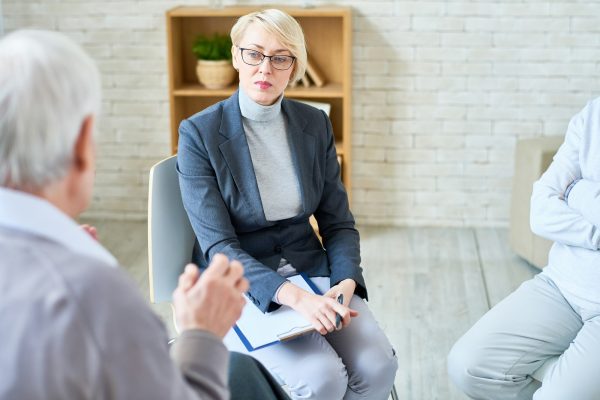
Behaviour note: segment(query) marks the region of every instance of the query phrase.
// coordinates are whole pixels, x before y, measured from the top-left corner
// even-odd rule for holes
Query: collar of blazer
[[[221,135],[228,139],[219,145],[222,154],[231,172],[237,187],[253,213],[257,223],[264,225],[266,221],[250,153],[243,127],[241,112],[239,106],[238,91],[223,103],[223,112],[219,131]],[[297,104],[288,100],[284,97],[282,104],[282,111],[287,116],[288,135],[294,167],[299,181],[303,207],[304,212],[296,218],[307,218],[307,209],[312,193],[313,168],[315,153],[315,133],[307,130],[308,121],[301,113]]]

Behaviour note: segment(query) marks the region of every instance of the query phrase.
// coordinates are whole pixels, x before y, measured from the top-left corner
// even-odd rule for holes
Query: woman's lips
[[[259,86],[260,89],[267,89],[272,86],[269,82],[263,81],[258,81],[254,83]]]

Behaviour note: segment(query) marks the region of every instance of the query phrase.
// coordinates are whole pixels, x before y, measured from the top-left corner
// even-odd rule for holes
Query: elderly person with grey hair
[[[359,237],[340,176],[331,123],[325,113],[311,106],[285,98],[284,91],[288,84],[305,74],[307,55],[303,32],[297,21],[281,10],[271,9],[242,16],[231,30],[233,63],[239,74],[239,89],[229,98],[183,121],[179,127],[178,168],[183,201],[198,240],[193,259],[206,268],[218,252],[242,262],[250,283],[249,298],[264,313],[283,305],[291,307],[312,323],[316,332],[293,340],[254,350],[249,353],[285,382],[294,399],[360,399],[379,400],[388,398],[397,369],[397,361],[393,348],[364,301],[367,291],[360,264]],[[298,273],[306,274],[324,295],[309,293],[285,278]],[[230,349],[248,351],[234,331],[230,331],[225,341]],[[315,215],[322,239],[322,245],[309,222],[310,215]],[[337,325],[337,315],[341,316],[341,323]]]
[[[79,47],[61,34],[42,31],[18,31],[0,39],[0,293],[0,372],[0,399],[228,399],[230,394],[227,379],[229,354],[221,339],[239,316],[244,303],[242,293],[249,287],[239,262],[231,262],[222,254],[213,258],[210,269],[200,277],[196,266],[188,265],[174,294],[176,317],[183,332],[173,346],[171,361],[164,327],[117,265],[116,260],[72,219],[87,207],[92,193],[95,160],[94,125],[100,104],[100,78],[95,64]],[[287,398],[264,370],[250,356],[232,356],[232,377],[240,383],[231,385],[234,397],[258,399]]]

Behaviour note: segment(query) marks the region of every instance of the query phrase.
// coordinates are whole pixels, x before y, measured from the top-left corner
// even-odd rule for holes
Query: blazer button
[[[275,253],[281,253],[282,249],[283,248],[279,245],[276,245],[274,248]]]

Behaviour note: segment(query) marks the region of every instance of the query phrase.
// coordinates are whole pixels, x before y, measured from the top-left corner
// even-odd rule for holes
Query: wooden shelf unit
[[[331,103],[330,117],[335,135],[337,152],[342,158],[342,178],[349,195],[351,191],[351,165],[352,59],[351,55],[352,45],[352,18],[350,8],[334,6],[307,8],[276,7],[283,10],[294,17],[302,26],[306,39],[309,56],[327,80],[327,84],[320,88],[313,86],[306,88],[300,85],[286,90],[285,97]],[[217,102],[229,97],[237,88],[237,84],[223,89],[207,89],[198,82],[195,71],[196,60],[191,50],[194,39],[200,34],[229,33],[233,25],[240,16],[266,7],[227,7],[219,9],[183,6],[167,11],[167,45],[168,51],[171,146],[172,155],[177,152],[178,132],[179,123],[186,118]]]

